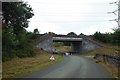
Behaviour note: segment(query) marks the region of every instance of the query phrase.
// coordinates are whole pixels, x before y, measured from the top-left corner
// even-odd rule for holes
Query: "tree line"
[[[27,19],[33,18],[31,17],[35,15],[34,14],[32,8],[27,3],[23,2],[2,2],[2,17],[3,15],[2,24],[2,60],[5,61],[13,58],[14,57],[27,57],[34,56],[34,47],[32,43],[32,39],[33,41],[35,37],[35,33],[31,32],[28,32],[25,28],[29,27],[28,26],[29,20]]]
[[[113,30],[115,31],[112,33],[106,33],[96,32],[92,35],[95,40],[105,43],[109,43],[115,45],[120,46],[120,28],[119,27]]]

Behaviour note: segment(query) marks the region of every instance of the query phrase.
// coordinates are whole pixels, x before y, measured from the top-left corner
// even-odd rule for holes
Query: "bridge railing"
[[[111,64],[118,68],[120,68],[120,56],[119,55],[111,54],[98,53],[97,52],[95,56],[94,57],[94,58],[99,59],[101,58],[103,61],[103,62]]]

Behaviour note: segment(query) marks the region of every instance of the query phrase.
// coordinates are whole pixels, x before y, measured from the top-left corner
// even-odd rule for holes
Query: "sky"
[[[114,21],[109,21],[117,18],[117,15],[112,14],[108,14],[108,12],[112,12],[116,10],[118,8],[117,5],[113,4],[109,4],[110,2],[114,2],[117,0],[25,0],[23,1],[27,1],[30,6],[32,7],[34,14],[34,15],[29,21],[29,26],[27,29],[27,30],[32,32],[37,28],[41,34],[48,32],[53,32],[57,34],[67,34],[70,32],[74,32],[79,35],[81,33],[88,35],[92,35],[93,34],[97,31],[98,31],[102,32],[100,33],[113,32],[113,28],[117,27],[117,23]]]

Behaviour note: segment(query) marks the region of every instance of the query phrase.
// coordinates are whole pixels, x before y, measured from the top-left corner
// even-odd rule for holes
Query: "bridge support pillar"
[[[72,42],[71,45],[71,52],[82,53],[82,42]]]

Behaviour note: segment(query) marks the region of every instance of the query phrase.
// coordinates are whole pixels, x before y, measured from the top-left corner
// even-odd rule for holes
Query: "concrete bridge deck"
[[[83,40],[83,38],[79,38],[67,37],[52,37],[53,42],[79,42]]]

